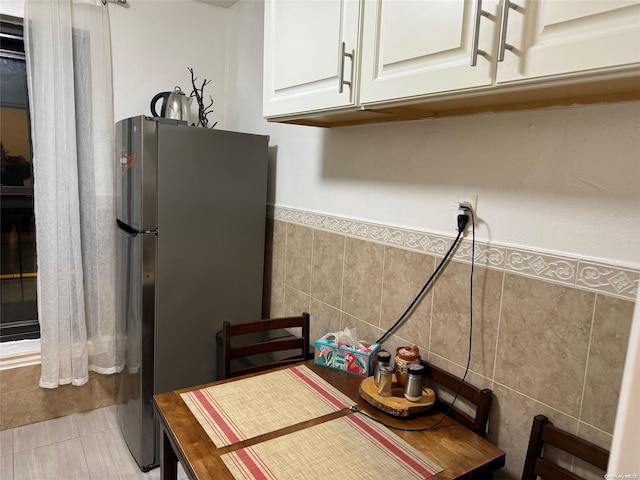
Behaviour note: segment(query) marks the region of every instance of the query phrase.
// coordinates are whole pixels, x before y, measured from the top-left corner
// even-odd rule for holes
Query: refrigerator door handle
[[[137,231],[133,229],[129,226],[120,220],[118,218],[116,221],[117,225],[122,232],[126,235],[131,238],[135,238],[140,232]]]
[[[118,219],[116,221],[119,228],[127,235],[132,238],[134,238],[140,234],[147,234],[156,235],[158,230],[138,230],[134,229],[125,223]]]

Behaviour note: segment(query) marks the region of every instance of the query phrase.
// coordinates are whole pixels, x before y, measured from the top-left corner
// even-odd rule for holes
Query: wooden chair
[[[522,480],[535,480],[537,476],[547,479],[556,480],[577,480],[583,478],[567,470],[543,454],[543,446],[551,445],[576,457],[606,472],[610,452],[594,444],[556,427],[543,415],[538,415],[534,417],[522,476]]]
[[[265,319],[233,325],[225,321],[223,325],[221,346],[222,348],[223,378],[228,378],[260,371],[306,360],[309,356],[309,339],[310,317],[306,312],[299,316]],[[301,337],[295,336],[284,329],[301,327]]]
[[[460,389],[459,398],[461,397],[471,403],[475,408],[475,416],[470,415],[454,405],[449,414],[449,416],[478,435],[484,438],[486,435],[489,413],[492,399],[492,390],[488,389],[480,389],[469,384],[465,381],[460,390],[462,379],[442,369],[422,360],[421,364],[425,366],[425,375],[430,381],[438,384],[455,394]],[[443,412],[447,412],[451,404],[445,401],[438,395],[436,402],[436,408]]]

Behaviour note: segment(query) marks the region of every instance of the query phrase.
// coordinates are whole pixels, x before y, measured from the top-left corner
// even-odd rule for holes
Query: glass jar
[[[396,351],[396,358],[395,373],[396,379],[399,385],[404,386],[406,385],[408,373],[407,366],[414,363],[420,363],[419,349],[415,344],[411,347],[406,346],[404,347],[398,347]]]
[[[392,367],[388,365],[382,365],[380,368],[380,380],[377,392],[382,397],[387,397],[392,396],[392,392],[393,376],[394,371]]]

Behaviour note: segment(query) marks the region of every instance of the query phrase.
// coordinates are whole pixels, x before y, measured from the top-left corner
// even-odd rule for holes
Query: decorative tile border
[[[491,245],[476,242],[475,247],[475,263],[482,266],[501,270],[504,269],[506,247]],[[473,246],[471,241],[464,240],[460,245],[454,256],[455,259],[463,262],[470,263],[472,258]]]
[[[484,267],[491,268],[607,295],[635,301],[640,283],[640,270],[631,269],[564,256],[528,250],[476,242],[475,249],[475,263]],[[388,226],[311,212],[269,205],[267,209],[268,217],[313,228],[443,257],[455,238],[396,227]],[[471,262],[472,248],[471,240],[463,240],[453,257],[457,260],[467,263]]]
[[[578,267],[578,276],[576,286],[580,288],[630,299],[635,300],[637,295],[639,283],[639,273],[635,270],[622,268],[608,265],[585,261],[580,261]]]
[[[505,269],[504,270],[520,274],[570,286],[575,286],[576,280],[578,260],[567,257],[555,256],[531,251],[519,250],[508,248]]]

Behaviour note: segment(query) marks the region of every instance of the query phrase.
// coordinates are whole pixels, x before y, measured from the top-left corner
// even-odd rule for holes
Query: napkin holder
[[[374,374],[373,373],[375,354],[380,349],[380,344],[367,342],[362,340],[358,341],[357,345],[353,346],[338,342],[339,334],[328,333],[323,336],[314,342],[314,363],[320,365],[364,377]]]

